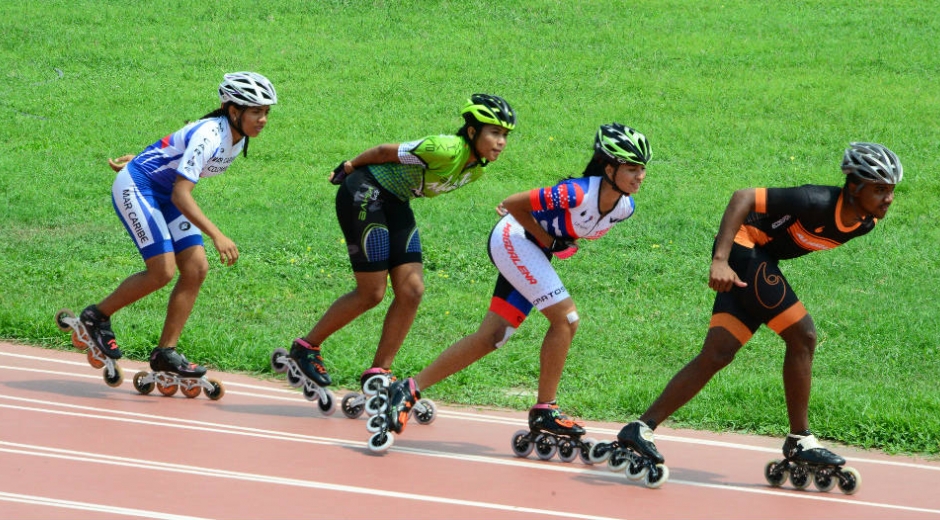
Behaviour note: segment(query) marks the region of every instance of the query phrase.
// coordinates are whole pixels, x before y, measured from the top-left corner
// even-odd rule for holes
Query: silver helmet
[[[225,76],[218,89],[220,101],[224,103],[231,102],[237,105],[251,107],[273,105],[277,103],[277,94],[272,84],[267,78],[260,74],[252,72],[236,72],[223,75]]]
[[[903,168],[899,159],[894,153],[881,144],[862,142],[851,142],[849,148],[845,151],[841,167],[845,175],[853,175],[867,182],[895,185],[903,179]]]

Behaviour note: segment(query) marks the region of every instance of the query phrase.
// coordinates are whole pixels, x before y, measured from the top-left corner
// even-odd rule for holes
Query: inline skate
[[[333,393],[325,387],[333,383],[324,366],[319,345],[312,346],[300,337],[293,341],[290,352],[282,348],[275,349],[271,357],[271,365],[276,373],[285,373],[289,384],[293,387],[302,387],[304,397],[310,401],[317,401],[319,408],[324,415],[331,415],[335,412],[336,404]]]
[[[366,426],[367,430],[373,434],[369,440],[368,446],[371,451],[378,452],[383,452],[388,450],[394,442],[394,433],[401,433],[406,426],[409,416],[413,415],[418,424],[429,425],[436,419],[436,407],[432,400],[422,399],[413,377],[400,381],[392,381],[388,379],[366,403],[366,409],[378,411],[368,419]]]
[[[609,470],[617,472],[625,470],[628,479],[637,481],[645,479],[645,485],[649,488],[657,488],[663,485],[669,478],[669,471],[662,456],[657,450],[653,440],[653,432],[643,421],[633,421],[622,428],[614,442],[602,442],[595,445],[591,448],[589,456],[590,460],[595,463],[607,462]]]
[[[800,434],[789,434],[782,449],[785,458],[781,460],[771,460],[765,467],[765,478],[772,487],[780,487],[789,478],[792,485],[797,489],[807,489],[811,479],[819,491],[828,492],[837,484],[840,490],[847,495],[855,494],[861,486],[861,474],[852,467],[845,467],[845,459],[820,445],[812,433],[807,431]]]
[[[526,458],[534,449],[538,458],[542,460],[549,460],[557,453],[560,460],[564,462],[570,462],[579,456],[584,464],[593,464],[589,457],[592,446],[596,444],[596,440],[589,438],[582,438],[585,432],[582,423],[573,420],[562,413],[556,404],[540,403],[529,410],[528,418],[529,430],[518,430],[512,437],[512,450],[516,456]]]
[[[354,392],[347,394],[341,401],[341,409],[344,415],[351,419],[355,419],[361,416],[363,412],[367,412],[370,417],[378,414],[380,410],[372,409],[367,409],[366,406],[372,396],[376,395],[382,387],[390,385],[395,379],[390,370],[380,367],[372,367],[363,372],[360,378],[360,385],[362,393]],[[373,401],[373,405],[379,404],[377,401]]]
[[[78,318],[70,309],[62,309],[56,313],[55,320],[58,327],[65,332],[71,330],[71,343],[78,349],[86,352],[86,357],[89,365],[96,369],[104,368],[103,373],[103,378],[106,384],[111,387],[119,387],[123,382],[123,374],[116,362],[122,355],[111,327],[109,318],[104,316],[94,304],[83,310]]]
[[[143,395],[149,395],[155,387],[162,395],[169,397],[174,395],[179,390],[186,398],[195,398],[202,392],[210,399],[214,401],[222,398],[225,392],[223,384],[218,380],[205,378],[206,368],[190,362],[174,348],[158,348],[153,349],[150,355],[150,365],[152,372],[140,371],[135,374],[133,381],[135,389]]]

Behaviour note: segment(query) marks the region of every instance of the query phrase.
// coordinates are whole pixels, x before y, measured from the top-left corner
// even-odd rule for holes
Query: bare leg
[[[424,390],[444,379],[462,370],[496,349],[498,345],[506,339],[506,334],[510,327],[510,323],[492,311],[488,311],[476,332],[459,340],[444,351],[428,366],[414,377],[419,389]]]
[[[377,272],[355,272],[356,288],[352,291],[338,298],[304,338],[310,345],[319,345],[331,335],[345,326],[362,314],[378,305],[384,297],[386,291],[388,271],[381,271]]]
[[[390,273],[392,287],[394,296],[383,323],[383,328],[372,366],[389,369],[415,319],[418,307],[424,294],[423,267],[422,263],[409,263],[394,267]]]
[[[569,324],[568,316],[576,311],[572,298],[567,298],[560,302],[542,310],[543,315],[549,320],[550,324],[542,343],[540,355],[540,371],[537,401],[541,403],[546,403],[556,400],[557,390],[570,346],[577,329],[578,321]]]
[[[206,278],[209,268],[204,246],[192,246],[177,254],[176,258],[180,273],[169,299],[166,318],[158,346],[163,348],[176,347],[184,326],[190,316],[202,284]]]
[[[783,372],[784,387],[791,433],[798,433],[809,429],[808,412],[808,403],[810,398],[812,366],[817,337],[815,327],[812,319],[808,314],[802,319],[780,333],[786,344]]]
[[[97,305],[100,311],[107,316],[111,316],[121,309],[141,299],[166,285],[173,279],[176,269],[176,262],[174,253],[164,253],[145,260],[146,270],[134,274],[125,279],[117,288]]]
[[[707,382],[719,371],[729,364],[742,346],[735,337],[720,326],[709,329],[701,352],[675,375],[657,399],[639,419],[649,424],[650,419],[659,425],[700,392]]]

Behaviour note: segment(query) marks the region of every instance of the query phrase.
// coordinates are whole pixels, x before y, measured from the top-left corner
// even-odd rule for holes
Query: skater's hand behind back
[[[111,169],[116,172],[120,172],[127,163],[133,159],[136,156],[132,154],[126,154],[121,156],[116,159],[108,158],[108,163]]]

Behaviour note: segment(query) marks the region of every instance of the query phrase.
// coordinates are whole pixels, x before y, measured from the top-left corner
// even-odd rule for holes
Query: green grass
[[[519,111],[519,124],[504,155],[483,181],[441,198],[413,203],[426,249],[426,297],[393,369],[403,374],[415,373],[452,342],[474,330],[484,314],[496,274],[484,251],[496,204],[511,193],[553,183],[582,171],[596,126],[616,119],[649,135],[655,152],[634,218],[558,267],[583,316],[558,395],[566,411],[586,418],[624,421],[639,415],[701,346],[714,294],[705,285],[712,237],[731,191],[749,186],[841,183],[840,154],[851,139],[884,142],[902,157],[907,175],[889,215],[873,233],[838,249],[785,263],[784,270],[816,321],[820,336],[809,419],[820,435],[846,443],[896,452],[940,453],[940,352],[938,348],[938,157],[940,98],[935,82],[940,60],[934,47],[940,24],[929,3],[901,0],[851,5],[835,2],[575,2],[383,1],[151,2],[38,1],[0,4],[0,115],[0,336],[58,349],[69,345],[51,318],[59,307],[79,308],[102,297],[143,265],[111,208],[108,157],[136,151],[216,106],[215,87],[225,71],[256,70],[274,80],[280,99],[267,128],[225,175],[201,182],[194,195],[210,218],[240,246],[241,260],[231,269],[214,263],[181,342],[187,356],[219,369],[269,374],[268,354],[308,330],[334,299],[354,285],[333,212],[334,189],[324,178],[334,165],[371,145],[457,130],[459,107],[472,91],[502,94]],[[734,362],[672,419],[679,426],[782,435],[787,430],[781,378],[782,341],[762,329]],[[547,322],[534,315],[505,348],[426,392],[441,401],[527,408],[536,385],[538,349]],[[330,339],[323,348],[329,366],[340,386],[351,387],[372,358],[388,300]],[[142,359],[159,338],[168,292],[167,288],[125,309],[113,321],[122,346],[131,358]]]

